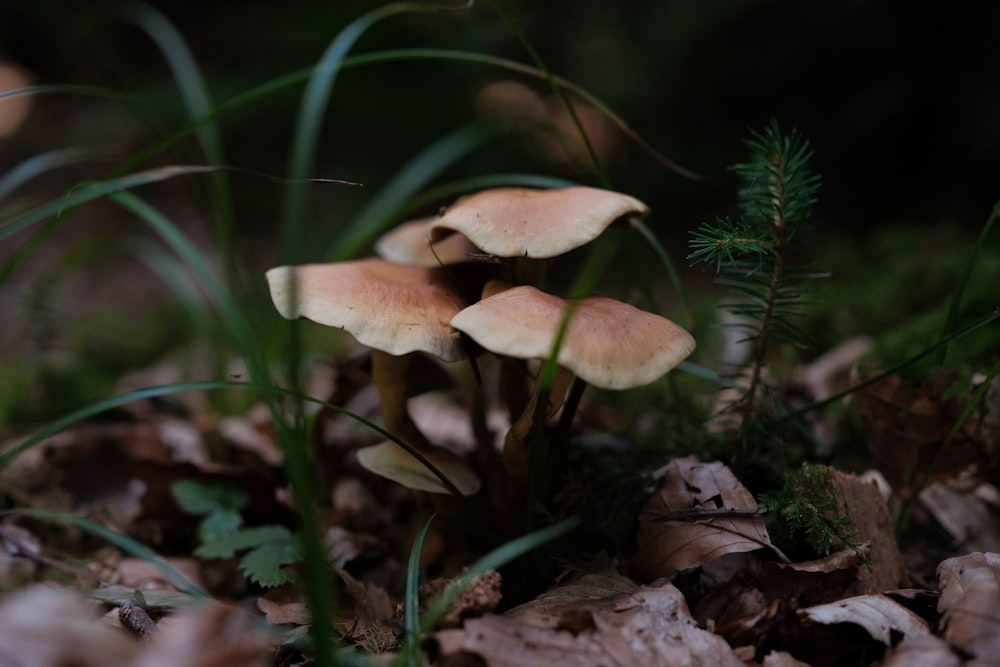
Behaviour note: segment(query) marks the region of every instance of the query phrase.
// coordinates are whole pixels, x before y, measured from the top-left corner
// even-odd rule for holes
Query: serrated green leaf
[[[234,510],[219,510],[209,514],[199,523],[198,530],[199,539],[202,543],[215,542],[226,536],[235,532],[242,526],[243,519],[240,513]]]
[[[297,543],[290,542],[270,542],[254,548],[241,558],[239,566],[249,580],[263,587],[274,587],[294,580],[294,576],[283,570],[283,566],[298,562],[303,558]]]
[[[223,536],[217,540],[203,544],[195,552],[196,556],[204,558],[229,558],[234,556],[236,552],[261,546],[270,543],[280,543],[291,544],[295,543],[295,538],[286,527],[274,525],[268,525],[241,529]]]
[[[240,509],[246,505],[248,498],[244,491],[234,486],[221,483],[207,483],[191,479],[183,479],[174,483],[171,487],[171,492],[175,500],[182,510],[191,514],[209,514],[215,512],[229,512]]]

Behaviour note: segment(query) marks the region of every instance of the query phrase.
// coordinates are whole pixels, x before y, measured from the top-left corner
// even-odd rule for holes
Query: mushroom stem
[[[526,486],[529,474],[532,439],[539,415],[539,403],[544,392],[540,381],[536,378],[530,399],[521,414],[511,427],[505,438],[503,454],[503,464],[516,494]],[[574,377],[573,373],[561,367],[557,367],[553,381],[547,392],[543,422],[552,417],[562,404],[568,388]]]
[[[372,349],[372,380],[380,395],[382,417],[385,428],[395,436],[415,448],[426,452],[432,449],[430,443],[412,419],[407,409],[408,391],[408,375],[412,354],[394,355]]]

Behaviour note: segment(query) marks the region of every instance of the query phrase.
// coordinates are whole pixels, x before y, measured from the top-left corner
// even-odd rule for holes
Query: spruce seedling
[[[800,345],[805,336],[793,321],[802,314],[805,295],[815,280],[826,275],[789,264],[791,242],[808,222],[820,181],[808,168],[812,153],[807,142],[797,131],[784,135],[773,119],[763,133],[753,132],[746,143],[751,152],[751,160],[731,167],[743,180],[739,193],[742,217],[735,221],[725,218],[701,225],[692,235],[689,259],[714,265],[719,275],[719,283],[728,287],[737,298],[721,306],[737,319],[736,325],[745,335],[742,340],[753,343],[749,363],[741,382],[732,382],[739,387],[738,396],[724,410],[736,415],[739,447],[736,458],[739,467],[746,463],[756,429],[766,412],[763,371],[771,348],[778,343]]]

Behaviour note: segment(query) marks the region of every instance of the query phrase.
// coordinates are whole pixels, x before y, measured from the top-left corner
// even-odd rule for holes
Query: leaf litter
[[[599,568],[564,561],[562,574],[524,600],[501,572],[492,572],[464,594],[423,643],[429,664],[537,665],[834,665],[838,664],[945,665],[987,659],[1000,653],[1000,560],[989,550],[960,553],[961,547],[988,546],[997,527],[995,493],[989,481],[995,454],[996,408],[986,405],[974,412],[961,436],[968,445],[958,464],[948,457],[920,496],[918,520],[941,537],[935,546],[954,555],[930,564],[931,550],[901,551],[892,529],[892,508],[902,479],[890,433],[914,438],[912,461],[924,461],[942,429],[936,421],[962,410],[962,393],[941,397],[949,384],[945,377],[914,391],[897,381],[874,386],[858,410],[870,427],[880,472],[860,477],[828,469],[838,512],[851,518],[851,539],[825,556],[786,555],[774,544],[756,500],[724,463],[688,457],[672,460],[651,477],[656,487],[639,513],[632,552],[602,558]],[[238,489],[249,501],[238,510],[244,526],[294,526],[294,513],[280,479],[280,456],[265,419],[206,415],[207,403],[196,397],[181,420],[145,406],[129,421],[96,422],[71,428],[24,455],[0,475],[5,495],[38,506],[62,508],[107,523],[151,545],[217,599],[205,605],[179,591],[155,567],[72,530],[8,515],[0,524],[0,577],[4,590],[22,589],[0,602],[0,664],[58,664],[69,656],[82,666],[194,664],[208,666],[309,664],[298,648],[311,620],[291,562],[285,566],[291,580],[268,590],[255,586],[239,568],[239,551],[227,558],[194,558],[201,515],[183,511],[170,491],[179,480]],[[327,543],[341,586],[337,633],[344,644],[377,655],[399,650],[404,638],[403,561],[426,511],[410,494],[366,473],[353,462],[353,452],[375,439],[328,412],[317,421],[315,446],[328,484]],[[429,534],[422,564],[421,604],[424,608],[459,575],[481,545],[443,533]],[[440,395],[413,403],[415,415],[448,435],[458,449],[475,447],[462,418]],[[346,402],[365,391],[355,369],[339,374],[350,386],[337,389],[335,373],[324,392]],[[933,420],[921,428],[899,426],[899,410]],[[203,448],[216,439],[226,444],[223,456]],[[975,463],[975,493],[963,484]],[[102,464],[106,469],[98,484],[87,475]]]

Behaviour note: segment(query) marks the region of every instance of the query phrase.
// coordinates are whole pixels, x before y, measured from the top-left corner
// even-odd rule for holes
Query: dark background
[[[824,182],[816,212],[822,227],[860,233],[884,222],[942,223],[978,228],[997,197],[1000,172],[1000,4],[991,2],[938,4],[876,1],[688,0],[533,2],[522,0],[503,3],[553,71],[594,92],[664,154],[707,178],[696,183],[669,172],[630,145],[610,167],[611,184],[652,204],[657,224],[685,230],[734,208],[734,180],[725,167],[747,155],[740,141],[774,115],[784,127],[797,126],[811,141]],[[510,75],[483,66],[414,61],[342,72],[335,88],[319,154],[321,174],[380,185],[424,147],[474,116],[474,95],[488,81]],[[153,128],[168,129],[182,118],[164,61],[146,35],[119,20],[119,6],[97,3],[17,2],[0,4],[0,54],[31,69],[39,83],[89,83],[144,93],[164,115],[152,121]],[[217,102],[281,74],[310,66],[345,25],[379,3],[358,2],[156,2],[188,41]],[[471,11],[456,15],[401,15],[379,23],[362,37],[354,52],[412,46],[469,49],[531,62],[489,2],[479,2]],[[222,120],[230,164],[273,174],[284,174],[301,85]],[[63,134],[81,128],[119,140],[123,121],[113,116],[70,123],[73,112],[92,102],[61,97],[39,101],[35,131],[0,145],[3,164],[75,139]],[[548,172],[586,181],[587,174],[559,170],[503,145],[493,145],[456,164],[446,177],[510,169]],[[247,226],[266,226],[280,211],[281,190],[250,179],[236,179]],[[377,187],[361,193],[340,190],[317,195],[324,215],[349,217]],[[70,127],[52,126],[64,115]],[[521,79],[544,93],[539,82]]]

